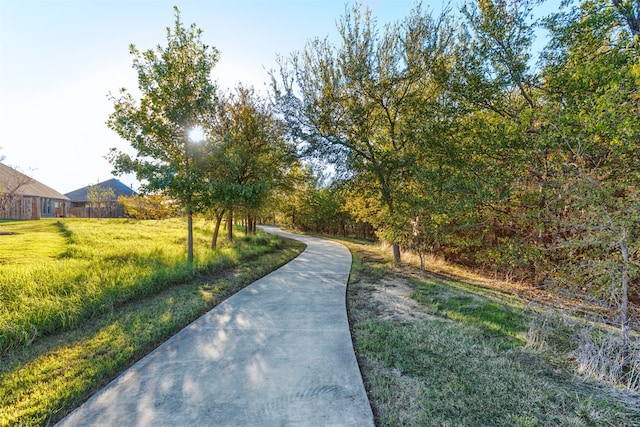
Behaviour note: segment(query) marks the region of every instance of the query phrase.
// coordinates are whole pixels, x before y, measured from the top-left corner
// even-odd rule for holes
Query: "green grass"
[[[35,313],[12,312],[13,317],[4,317],[3,328],[10,329],[12,319],[33,322],[48,318],[55,320],[57,315],[37,316],[37,302],[23,295],[36,293],[50,302],[41,305],[48,310],[57,303],[64,312],[67,304],[74,307],[72,313],[84,313],[63,326],[41,326],[39,332],[49,327],[50,333],[33,333],[28,340],[6,347],[0,361],[0,425],[45,425],[58,420],[139,358],[228,296],[296,256],[305,246],[297,242],[284,241],[269,235],[238,237],[233,244],[216,251],[207,250],[204,225],[198,229],[197,273],[187,272],[182,221],[149,222],[78,220],[72,221],[41,223],[45,227],[33,229],[26,223],[1,223],[0,230],[8,228],[24,234],[40,232],[44,240],[56,241],[56,237],[67,243],[58,247],[58,253],[30,250],[33,261],[39,257],[44,275],[54,275],[53,268],[71,262],[84,267],[85,271],[68,270],[71,284],[54,283],[48,292],[39,291],[23,281],[27,288],[22,294],[13,290],[22,300],[22,308],[31,308]],[[107,296],[97,288],[113,282],[92,275],[118,275],[108,270],[123,267],[131,276],[109,291]],[[75,274],[82,274],[91,290],[83,289]],[[102,309],[83,309],[83,298],[86,306],[95,307],[93,300],[100,300]],[[162,274],[152,274],[151,267],[160,270]],[[108,238],[105,234],[117,232],[118,236]],[[118,289],[127,296],[117,296]]]
[[[348,302],[355,347],[378,425],[383,426],[639,426],[640,419],[637,396],[629,400],[626,395],[613,388],[579,379],[560,364],[554,363],[554,355],[531,351],[525,346],[530,312],[523,309],[523,304],[512,298],[466,283],[435,274],[421,275],[410,268],[394,268],[387,258],[370,245],[350,243],[350,248],[354,256],[353,269],[348,291]],[[421,316],[396,319],[382,316],[381,303],[372,297],[377,285],[382,282],[387,286],[398,284],[409,286]]]
[[[57,221],[13,222],[0,224],[0,231],[11,231],[17,234],[1,236],[0,259],[4,260],[0,274],[0,354],[30,343],[42,336],[72,328],[80,322],[112,311],[124,303],[155,294],[173,284],[190,279],[194,274],[188,265],[185,252],[186,228],[183,221],[81,220],[66,220]],[[234,246],[212,251],[208,248],[209,238],[204,227],[200,226],[195,229],[195,254],[194,271],[201,273],[239,264],[241,255],[245,259],[271,249],[271,243],[277,244],[277,240],[263,240],[261,245],[242,245],[242,238]]]
[[[10,222],[0,222],[0,231],[11,232],[16,234],[4,235],[0,235],[0,266],[19,265],[26,265],[36,262],[42,262],[43,259],[48,260],[54,259],[65,251],[66,238],[60,231],[56,223],[50,221]]]
[[[526,333],[529,326],[528,321],[523,312],[523,306],[488,297],[478,292],[474,292],[470,286],[460,287],[457,281],[442,279],[413,280],[414,293],[412,297],[424,305],[427,312],[462,323],[476,327],[481,330],[486,338],[498,341],[503,348],[515,348],[522,345],[526,342]]]

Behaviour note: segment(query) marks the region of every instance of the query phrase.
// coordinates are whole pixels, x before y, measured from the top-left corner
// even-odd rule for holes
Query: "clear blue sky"
[[[306,41],[314,37],[337,37],[336,21],[344,14],[346,0],[0,0],[0,148],[0,157],[5,156],[4,162],[63,193],[91,184],[112,178],[110,164],[103,158],[111,147],[130,151],[130,146],[104,125],[113,107],[107,96],[109,91],[116,93],[119,88],[136,89],[137,83],[128,46],[133,42],[141,51],[166,43],[166,28],[173,25],[173,5],[179,6],[185,26],[194,23],[203,30],[203,42],[219,49],[222,54],[212,76],[223,89],[232,88],[238,82],[262,89],[268,79],[267,70],[275,67],[275,58],[303,48]],[[414,0],[363,0],[363,4],[371,8],[379,23],[394,21],[405,17],[413,6]],[[424,0],[423,6],[439,12],[444,0]],[[138,186],[133,177],[119,178],[128,185]]]

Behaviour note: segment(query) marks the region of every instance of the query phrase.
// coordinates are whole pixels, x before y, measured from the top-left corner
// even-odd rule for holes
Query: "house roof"
[[[137,194],[135,191],[115,178],[108,180],[97,184],[97,185],[104,188],[111,188],[113,191],[116,199],[121,196],[125,196],[129,197]],[[73,191],[65,194],[71,201],[78,202],[89,202],[88,191],[91,185]]]
[[[68,200],[66,196],[51,188],[28,176],[0,162],[0,193],[6,193],[8,192],[28,196],[36,196],[54,199]]]

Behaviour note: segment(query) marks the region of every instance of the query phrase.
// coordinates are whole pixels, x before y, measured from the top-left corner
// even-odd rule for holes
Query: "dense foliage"
[[[124,206],[124,212],[127,217],[138,219],[164,219],[173,218],[179,216],[179,207],[175,201],[167,197],[161,193],[154,194],[134,195],[129,197],[125,196],[118,197],[118,202]]]
[[[199,209],[217,220],[211,247],[216,247],[216,241],[222,218],[226,213],[229,223],[233,223],[233,214],[235,210],[243,215],[249,230],[255,232],[256,217],[263,213],[270,197],[281,185],[291,165],[296,159],[294,147],[286,137],[284,125],[275,115],[266,100],[257,95],[252,88],[247,88],[240,85],[232,93],[220,94],[218,106],[213,110],[206,123],[206,129],[211,136],[202,146],[196,161],[200,171],[198,191],[195,195]]]
[[[639,279],[640,185],[640,6],[637,1],[591,0],[563,2],[560,11],[536,22],[532,17],[539,0],[480,0],[433,18],[418,5],[405,20],[379,28],[370,13],[357,6],[347,10],[338,27],[342,42],[336,45],[320,39],[310,41],[304,50],[291,56],[273,76],[273,94],[292,134],[307,154],[329,161],[348,179],[340,187],[343,203],[325,216],[330,219],[337,212],[348,212],[353,219],[373,224],[379,237],[395,245],[395,260],[400,258],[399,246],[423,254],[431,252],[457,262],[524,280],[569,297],[576,311],[598,313],[599,319],[620,329],[619,363],[628,367],[630,331],[633,327]],[[532,47],[538,26],[548,30],[549,41],[536,64]],[[313,188],[300,198],[316,197]]]

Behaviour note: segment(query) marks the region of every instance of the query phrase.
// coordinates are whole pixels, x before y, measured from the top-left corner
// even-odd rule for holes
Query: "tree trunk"
[[[394,261],[396,264],[400,263],[401,259],[400,252],[400,248],[398,244],[397,243],[393,243],[392,248],[393,246],[393,251]]]
[[[629,261],[629,253],[627,244],[622,240],[619,244],[622,253],[624,265],[621,272],[622,287],[621,294],[621,304],[620,309],[622,345],[623,367],[628,367],[630,363],[629,358],[630,344],[629,346],[630,338],[629,300],[629,273],[628,269]]]
[[[211,245],[211,249],[215,249],[217,245],[217,240],[220,228],[224,214],[225,211],[223,211],[218,215],[216,215],[216,223],[214,229]]]
[[[230,243],[233,239],[233,209],[229,209],[227,223],[227,239]]]
[[[188,264],[191,266],[193,262],[193,237],[192,214],[192,210],[189,202],[188,204],[187,209],[188,234]]]

